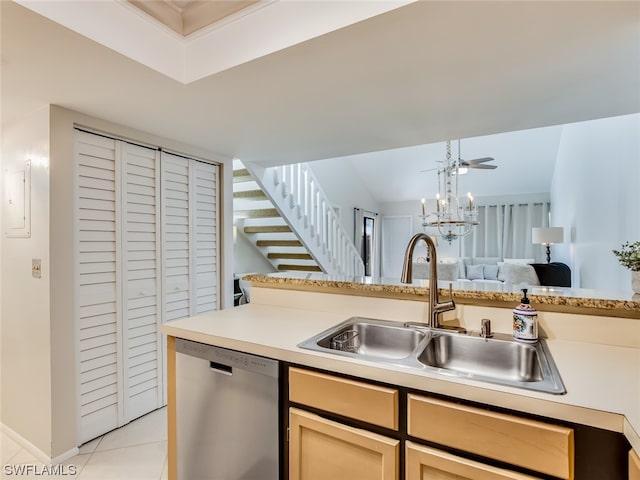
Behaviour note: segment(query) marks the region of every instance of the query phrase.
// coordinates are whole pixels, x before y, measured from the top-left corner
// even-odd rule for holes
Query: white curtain
[[[541,203],[507,204],[478,206],[478,224],[471,234],[461,239],[460,244],[460,256],[467,257],[533,258],[538,262],[544,261],[544,250],[538,245],[533,245],[531,241],[532,227],[549,227],[549,202]]]

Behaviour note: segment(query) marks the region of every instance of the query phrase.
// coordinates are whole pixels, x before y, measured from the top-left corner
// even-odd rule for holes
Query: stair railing
[[[266,194],[324,272],[331,275],[356,276],[364,276],[364,265],[358,251],[342,226],[336,213],[308,164],[303,163],[273,167],[266,167],[245,162],[245,166]]]

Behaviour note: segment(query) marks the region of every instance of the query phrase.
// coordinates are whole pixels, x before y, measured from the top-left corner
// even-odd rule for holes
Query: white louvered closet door
[[[164,322],[217,309],[219,292],[218,277],[218,232],[217,228],[219,203],[217,186],[218,182],[218,166],[183,157],[162,151],[163,239],[163,278],[165,282],[164,299]]]
[[[79,442],[83,443],[119,426],[121,422],[121,415],[120,356],[120,281],[119,241],[116,220],[119,216],[119,204],[116,200],[119,173],[116,160],[118,144],[115,140],[76,131],[77,201],[76,205],[77,245],[77,314],[79,381]]]
[[[195,271],[195,293],[194,297],[195,307],[195,314],[202,313],[218,309],[218,264],[217,260],[218,244],[218,194],[217,190],[218,178],[218,166],[197,161],[191,160],[191,165],[194,177],[192,183],[195,190],[195,211],[193,217],[193,233],[195,237],[195,254],[192,258],[192,267]]]
[[[162,164],[163,260],[164,299],[163,320],[165,322],[191,315],[191,272],[192,238],[190,234],[191,215],[192,211],[190,207],[190,163],[189,159],[168,153],[163,151],[161,159]]]
[[[76,205],[77,237],[77,295],[79,440],[80,444],[99,436],[163,405],[165,401],[166,371],[164,364],[166,345],[160,331],[160,323],[218,308],[218,167],[213,165],[94,134],[76,130],[77,201]]]
[[[163,378],[162,339],[160,330],[161,298],[161,264],[159,151],[123,142],[122,151],[122,262],[124,275],[122,299],[123,325],[123,352],[124,400],[123,411],[125,423],[162,406],[163,396]]]

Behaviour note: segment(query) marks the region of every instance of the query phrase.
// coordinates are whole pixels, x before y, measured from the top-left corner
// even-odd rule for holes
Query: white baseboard
[[[51,457],[21,435],[3,423],[0,423],[0,430],[18,444],[18,445],[26,450],[38,460],[44,464],[49,465],[56,465],[75,456],[80,452],[77,446],[55,457]]]

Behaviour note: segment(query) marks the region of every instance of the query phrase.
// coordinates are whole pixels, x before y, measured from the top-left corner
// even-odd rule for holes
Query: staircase
[[[240,234],[245,235],[249,240],[278,271],[290,271],[323,272],[321,268],[298,238],[267,196],[240,160],[234,160],[233,171],[234,222]]]
[[[310,169],[304,164],[265,168],[257,165],[245,165],[239,160],[234,160],[234,186],[233,190],[234,204],[234,221],[239,233],[246,236],[249,240],[278,271],[324,272],[334,275],[358,276],[363,274],[364,268],[356,249],[347,235]]]

